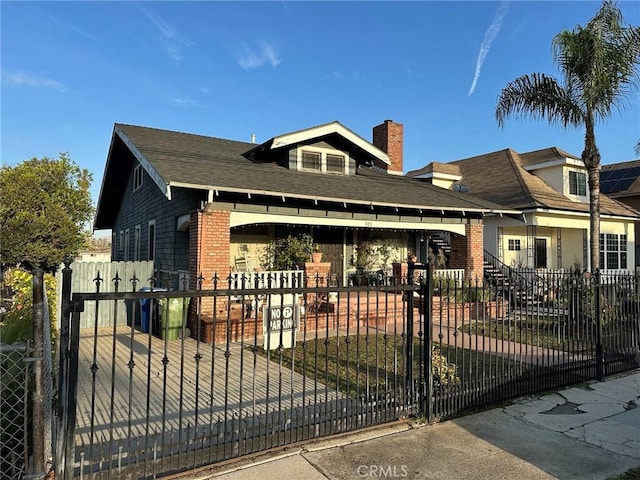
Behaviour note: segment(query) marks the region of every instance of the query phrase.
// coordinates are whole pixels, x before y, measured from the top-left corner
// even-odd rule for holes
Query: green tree
[[[640,26],[623,26],[622,14],[616,3],[608,0],[602,3],[601,7],[585,27],[579,26],[572,30],[565,30],[555,36],[552,43],[554,59],[562,75],[562,82],[543,73],[535,73],[519,77],[509,83],[500,93],[495,113],[498,124],[502,128],[507,117],[514,115],[546,118],[551,124],[585,128],[584,150],[581,157],[587,169],[590,194],[590,257],[592,270],[600,265],[599,241],[600,233],[600,191],[599,170],[601,157],[595,140],[595,124],[610,117],[614,109],[621,109],[637,85],[638,77],[637,67],[640,57]]]
[[[67,153],[61,153],[58,158],[32,158],[14,166],[3,165],[0,171],[0,230],[3,239],[0,245],[0,257],[4,265],[13,266],[20,265],[28,269],[39,267],[48,272],[54,272],[66,254],[73,255],[86,243],[85,228],[93,213],[93,209],[89,189],[92,178],[88,170],[81,168],[71,160]]]

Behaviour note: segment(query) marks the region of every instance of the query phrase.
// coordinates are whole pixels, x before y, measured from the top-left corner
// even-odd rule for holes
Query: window
[[[586,196],[586,174],[582,172],[570,171],[569,174],[569,193],[573,195],[582,196]]]
[[[135,229],[134,238],[134,261],[140,261],[140,225],[136,225]]]
[[[143,183],[143,171],[142,166],[138,164],[134,169],[133,191],[134,190],[135,191],[141,187]]]
[[[627,235],[607,234],[600,234],[600,268],[613,270],[618,269],[627,269]]]
[[[327,154],[326,159],[326,171],[334,173],[344,173],[345,169],[345,161],[344,156],[339,155]]]
[[[148,255],[147,260],[154,260],[155,252],[155,220],[151,220],[148,225]]]
[[[124,251],[124,230],[121,230],[119,233],[119,239],[120,237],[119,244],[119,249],[120,251]]]
[[[302,150],[299,160],[299,170],[312,170],[317,172],[334,173],[344,174],[347,173],[346,156],[335,153],[330,153],[323,151],[318,151]]]
[[[509,239],[508,242],[508,250],[513,251],[520,251],[521,249],[521,243],[520,239]]]
[[[302,152],[302,169],[308,169],[320,171],[321,169],[321,157],[320,153],[312,152]]]

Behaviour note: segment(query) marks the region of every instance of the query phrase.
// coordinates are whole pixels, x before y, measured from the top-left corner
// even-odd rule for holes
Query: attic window
[[[327,154],[326,159],[326,168],[327,172],[338,173],[344,173],[345,169],[345,161],[344,156],[339,155]]]
[[[582,172],[570,171],[569,174],[569,193],[573,195],[582,196],[586,196],[586,174]]]
[[[143,183],[143,171],[141,165],[137,165],[134,170],[133,189],[133,191],[135,191],[141,187]]]
[[[302,154],[302,165],[301,165],[303,169],[307,169],[319,171],[321,170],[321,157],[320,153],[303,151]]]
[[[305,149],[299,152],[298,168],[301,170],[308,170],[318,172],[343,174],[347,173],[346,157],[344,155],[340,155],[338,151],[335,153],[330,153],[321,149],[314,151]]]

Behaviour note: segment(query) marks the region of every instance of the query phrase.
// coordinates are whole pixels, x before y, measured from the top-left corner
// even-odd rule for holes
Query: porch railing
[[[434,279],[439,280],[437,279],[447,280],[451,279],[454,280],[457,286],[462,286],[465,275],[465,269],[435,269],[434,272]]]
[[[304,285],[304,276],[305,272],[302,270],[284,270],[282,271],[264,271],[248,273],[249,272],[231,272],[227,279],[229,289],[255,289],[278,288],[290,288]],[[226,286],[223,282],[220,286]]]

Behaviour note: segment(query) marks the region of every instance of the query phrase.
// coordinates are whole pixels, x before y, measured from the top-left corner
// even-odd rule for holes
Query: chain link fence
[[[28,365],[28,358],[31,352],[28,346],[24,344],[0,345],[0,479],[6,480],[23,478],[26,473],[28,458],[28,448],[29,416],[27,415],[29,384]]]

